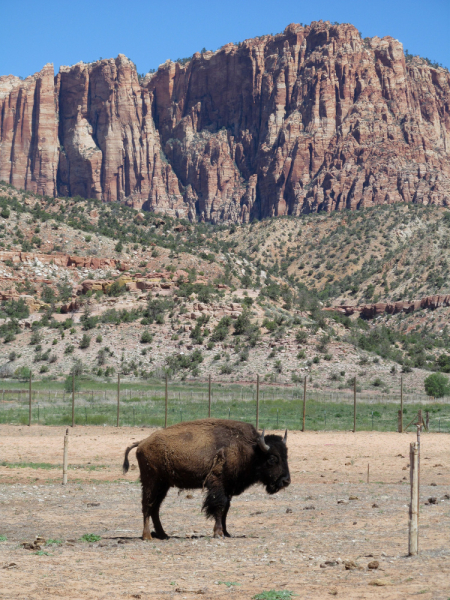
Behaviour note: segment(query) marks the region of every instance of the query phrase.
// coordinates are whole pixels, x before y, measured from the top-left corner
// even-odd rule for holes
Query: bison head
[[[258,447],[261,454],[260,458],[259,479],[264,486],[269,494],[274,494],[290,484],[291,483],[287,457],[287,429],[284,438],[277,435],[271,435],[265,436],[264,431],[258,439]]]

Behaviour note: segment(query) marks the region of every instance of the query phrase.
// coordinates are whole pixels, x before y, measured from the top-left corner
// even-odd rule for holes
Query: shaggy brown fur
[[[182,489],[206,489],[207,493],[203,506],[207,516],[215,519],[214,536],[229,535],[226,528],[226,519],[232,496],[240,494],[255,482],[264,484],[268,493],[275,493],[290,484],[290,478],[287,457],[286,439],[275,435],[261,436],[251,424],[228,420],[206,419],[197,421],[181,423],[163,430],[158,430],[145,440],[134,444],[126,449],[123,467],[125,474],[129,468],[128,455],[131,449],[137,446],[136,455],[140,469],[142,488],[142,505],[144,520],[143,539],[163,538],[167,537],[160,522],[159,510],[170,486]],[[151,516],[155,530],[152,534],[148,525]]]

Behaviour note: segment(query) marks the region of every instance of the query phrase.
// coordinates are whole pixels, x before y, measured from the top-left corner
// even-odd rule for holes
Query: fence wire
[[[120,408],[119,425],[124,426],[164,427],[165,422],[165,381],[138,381],[121,381],[120,388]],[[262,384],[259,389],[259,427],[267,429],[283,429],[298,430],[302,428],[303,400],[303,388],[275,386]],[[310,430],[353,430],[354,406],[353,392],[307,390],[305,429]],[[76,425],[117,425],[117,385],[96,383],[95,389],[88,389],[92,382],[82,381],[83,389],[74,393],[74,419]],[[168,381],[167,416],[167,425],[209,417],[209,394],[208,381],[193,380],[188,382]],[[213,382],[211,386],[211,417],[231,419],[256,423],[256,411],[257,387],[255,383],[243,385]],[[396,394],[370,394],[363,392],[357,394],[356,426],[358,430],[397,431],[400,396]],[[31,423],[43,425],[72,425],[72,393],[54,387],[45,390],[45,382],[33,382],[31,394]],[[413,422],[420,409],[424,417],[428,413],[430,431],[450,432],[450,398],[443,398],[438,401],[419,394],[403,394],[403,425]],[[6,389],[0,390],[0,424],[29,424],[29,389]]]

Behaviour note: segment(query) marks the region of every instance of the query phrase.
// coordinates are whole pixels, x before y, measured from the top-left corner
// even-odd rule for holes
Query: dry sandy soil
[[[408,454],[413,434],[377,433],[290,433],[288,441],[292,486],[271,498],[258,486],[233,500],[228,523],[233,539],[212,539],[212,524],[201,515],[201,491],[190,492],[171,490],[162,508],[162,522],[171,537],[168,541],[141,541],[140,489],[134,451],[131,455],[132,470],[124,478],[120,470],[125,446],[150,434],[150,429],[79,427],[70,432],[69,461],[78,468],[69,470],[69,485],[61,487],[61,469],[23,468],[9,463],[61,463],[64,428],[0,426],[0,535],[8,539],[0,543],[0,599],[96,598],[189,599],[248,598],[267,590],[291,590],[298,598],[395,599],[420,598],[446,600],[450,597],[450,500],[443,497],[450,492],[450,436],[422,433],[421,472],[420,556],[407,558],[407,523],[409,492]],[[43,545],[40,551],[21,548],[22,542],[33,542],[36,536],[63,541],[58,545]],[[100,542],[88,543],[79,539],[88,532],[101,536]],[[368,563],[376,559],[380,566],[375,572],[368,569]],[[345,570],[345,560],[354,561],[358,568]],[[424,505],[430,496],[438,497],[438,504]],[[368,462],[370,466],[370,483],[366,483]],[[334,566],[325,566],[325,561],[338,561]]]

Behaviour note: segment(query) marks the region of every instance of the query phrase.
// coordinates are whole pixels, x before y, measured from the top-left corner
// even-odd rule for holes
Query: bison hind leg
[[[222,515],[222,523],[223,535],[226,537],[232,537],[228,532],[226,522],[228,512],[230,507],[231,501],[231,497],[227,497],[227,504]]]
[[[221,537],[225,534],[223,526],[223,517],[226,513],[229,505],[229,498],[221,486],[212,486],[208,491],[207,495],[204,501],[202,509],[206,514],[207,518],[215,518],[215,523],[213,532],[215,537]]]
[[[144,523],[143,536],[142,536],[144,540],[149,540],[154,538],[159,539],[169,539],[162,526],[159,515],[160,506],[167,494],[169,487],[166,483],[153,481],[151,485],[143,486],[142,491],[142,506]],[[155,530],[151,533],[149,523],[151,517]]]

